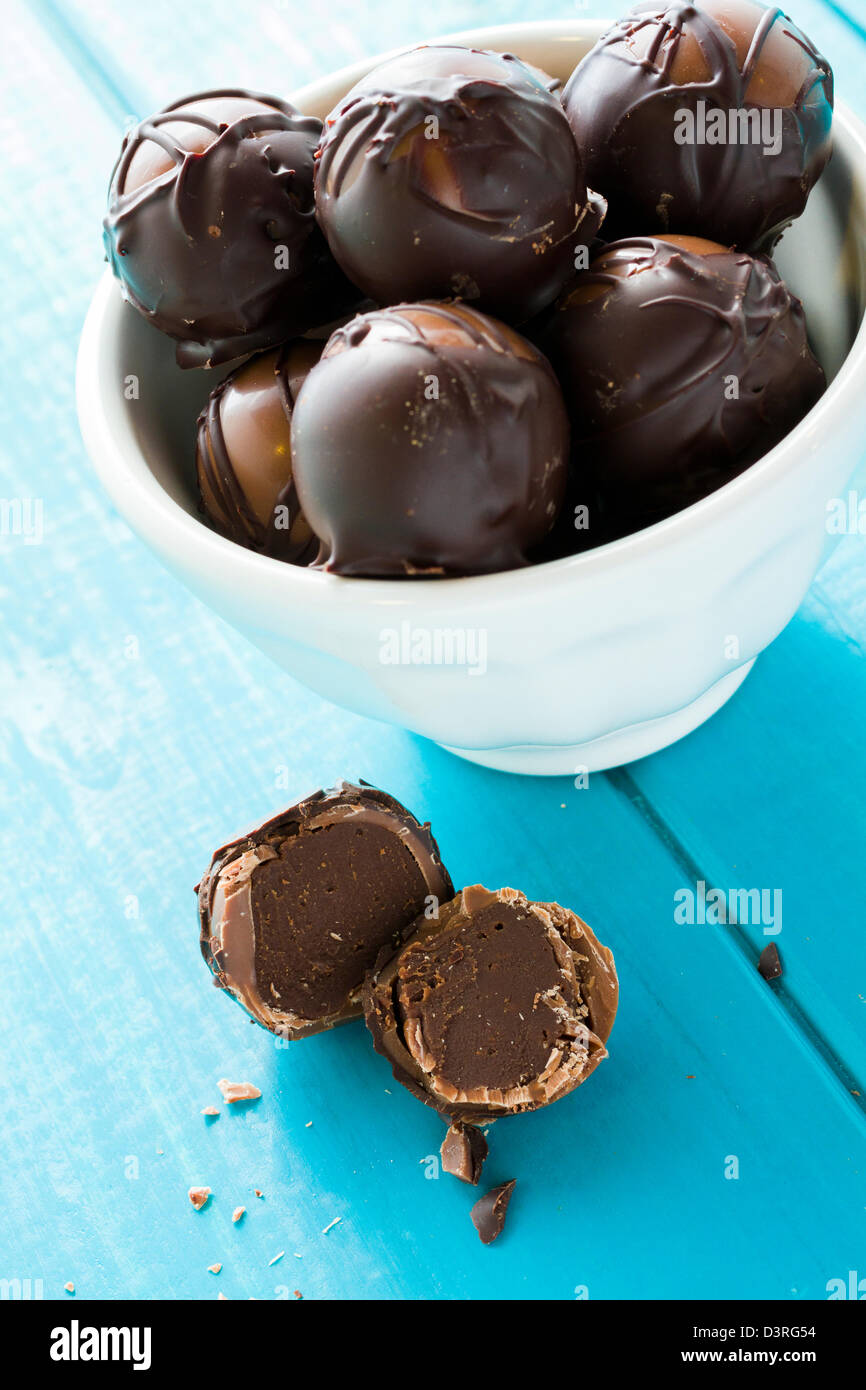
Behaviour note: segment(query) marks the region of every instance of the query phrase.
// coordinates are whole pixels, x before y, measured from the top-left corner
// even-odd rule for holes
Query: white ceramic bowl
[[[299,569],[247,551],[210,531],[197,515],[193,462],[194,420],[218,373],[178,371],[171,344],[124,304],[108,272],[96,291],[80,344],[77,390],[81,429],[96,470],[122,515],[173,572],[210,606],[299,680],[340,706],[414,730],[490,768],[557,775],[609,767],[651,753],[691,731],[727,700],[798,607],[827,547],[827,500],[841,495],[866,439],[866,130],[842,105],[835,114],[835,154],[803,217],[785,235],[778,257],[782,273],[804,301],[815,346],[832,382],[820,402],[784,441],[744,474],[697,504],[658,525],[585,554],[516,572],[442,581],[389,581],[346,579]],[[461,43],[512,52],[564,79],[606,26],[590,21],[558,21],[469,31],[454,37]],[[353,66],[293,94],[306,113],[323,116],[377,59]],[[138,399],[128,399],[123,385],[129,376],[138,377]]]

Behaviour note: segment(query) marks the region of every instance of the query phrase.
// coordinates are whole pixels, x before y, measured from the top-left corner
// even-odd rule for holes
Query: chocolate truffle
[[[331,336],[318,365],[312,369],[295,407],[292,430],[293,471],[301,505],[322,546],[318,563],[342,576],[455,575],[505,570],[526,564],[527,549],[541,541],[554,523],[565,489],[569,427],[559,388],[550,366],[532,345],[510,328],[460,304],[428,303],[393,307],[358,316]]]
[[[319,545],[301,512],[292,479],[291,460],[291,420],[297,395],[307,375],[321,354],[323,343],[299,338],[281,348],[257,355],[235,370],[216,387],[197,422],[196,466],[202,509],[216,529],[242,546],[302,565],[315,558]]]
[[[807,197],[830,157],[833,86],[830,65],[781,11],[749,0],[701,0],[701,4],[651,2],[637,5],[605,34],[573,72],[562,97],[589,180],[609,202],[605,233],[609,239],[641,233],[687,233],[750,249],[766,248],[805,207]]]
[[[177,361],[184,367],[211,366],[333,321],[359,298],[333,261],[314,218],[313,162],[322,124],[274,97],[227,89],[185,98],[139,124],[126,135],[112,178],[103,234],[107,257],[127,299],[157,328],[178,340]]]
[[[392,797],[370,786],[341,783],[327,791],[319,791],[216,851],[198,891],[202,953],[219,986],[232,995],[258,1023],[290,1040],[319,1032],[359,1015],[362,978],[385,944],[392,950],[409,923],[454,893],[430,830]]]
[[[456,1122],[478,1122],[539,1108],[569,1093],[586,1079],[604,1057],[617,1006],[618,986],[612,955],[576,915],[554,903],[533,902],[509,887],[494,893],[475,885],[440,907],[437,919],[420,918],[395,953],[383,952],[364,986],[364,1013],[376,1049],[391,1062],[395,1078],[420,1099]]]
[[[783,973],[782,961],[776,943],[770,943],[761,951],[757,966],[759,972],[765,980],[771,980],[779,978]]]
[[[611,524],[627,530],[669,514],[718,488],[774,446],[809,410],[824,389],[824,373],[809,349],[802,306],[785,285],[772,262],[699,239],[673,236],[624,240],[604,248],[558,302],[541,341],[559,376],[572,424],[574,467],[595,483],[609,506]]]
[[[460,297],[510,321],[522,322],[552,300],[574,269],[577,250],[592,239],[603,215],[603,202],[588,194],[576,147],[557,96],[548,89],[546,77],[510,55],[443,45],[417,48],[381,64],[354,86],[326,119],[316,171],[316,212],[335,256],[351,280],[382,305],[418,298]]]

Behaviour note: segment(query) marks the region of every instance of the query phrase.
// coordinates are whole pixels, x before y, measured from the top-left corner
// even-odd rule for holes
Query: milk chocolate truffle
[[[461,304],[425,303],[387,308],[359,316],[331,336],[320,361],[310,373],[295,407],[292,430],[293,471],[301,505],[322,546],[318,564],[341,575],[379,576],[468,574],[510,569],[527,564],[527,551],[544,537],[554,523],[565,490],[568,444],[567,416],[553,371],[538,351],[512,329]]]
[[[618,986],[612,955],[576,915],[554,903],[531,902],[521,893],[507,887],[494,893],[475,885],[439,908],[438,920],[420,918],[395,954],[384,951],[364,985],[364,1014],[376,1049],[391,1062],[395,1078],[420,1099],[456,1122],[478,1122],[539,1108],[569,1093],[584,1081],[604,1057],[617,1006]]]
[[[590,182],[609,202],[605,233],[609,239],[641,233],[687,233],[754,250],[769,247],[788,223],[802,213],[810,191],[830,157],[833,86],[831,67],[799,29],[777,8],[767,8],[753,0],[703,0],[698,4],[651,2],[637,5],[603,36],[572,74],[562,98]]]
[[[391,949],[418,914],[449,898],[454,890],[429,829],[392,797],[370,786],[341,783],[327,791],[319,791],[216,851],[198,890],[202,953],[219,986],[232,995],[258,1023],[290,1040],[319,1032],[359,1015],[362,979],[384,945]]]
[[[825,388],[824,373],[809,349],[802,305],[788,290],[772,262],[693,237],[624,239],[603,249],[558,302],[541,341],[559,376],[571,418],[575,472],[583,472],[607,501],[611,525],[626,529],[663,517],[713,491],[768,451],[806,414]]]
[[[321,354],[323,343],[299,338],[281,348],[260,354],[243,364],[216,387],[197,422],[196,466],[202,509],[213,526],[230,539],[246,547],[293,563],[304,564],[315,558],[319,545],[301,512],[293,482],[291,464],[291,420],[299,389]]]
[[[358,297],[339,272],[314,219],[313,162],[322,124],[275,97],[227,89],[185,98],[139,124],[126,135],[112,178],[103,234],[107,257],[127,299],[157,328],[178,340],[177,359],[182,367],[197,367],[223,362],[335,320]]]
[[[326,119],[316,172],[317,215],[335,256],[351,280],[381,305],[419,298],[459,297],[512,322],[522,322],[551,301],[574,268],[576,251],[592,239],[603,215],[603,202],[588,194],[575,143],[556,95],[548,89],[549,78],[510,55],[443,45],[419,47],[381,64],[354,86]]]

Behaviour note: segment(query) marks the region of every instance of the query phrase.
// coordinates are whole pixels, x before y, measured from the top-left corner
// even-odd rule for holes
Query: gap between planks
[[[836,1086],[840,1088],[861,1119],[866,1120],[866,1097],[864,1087],[835,1053],[818,1026],[786,988],[783,976],[768,986],[768,991],[801,1039],[820,1061]],[[688,851],[671,826],[646,797],[627,768],[616,768],[604,773],[611,786],[631,804],[691,882],[706,882],[708,892],[717,887]],[[723,936],[749,970],[757,971],[758,955],[748,936],[736,919],[729,917]]]

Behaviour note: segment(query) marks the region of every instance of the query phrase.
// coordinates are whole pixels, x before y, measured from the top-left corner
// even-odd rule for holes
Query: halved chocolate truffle
[[[291,420],[298,391],[322,352],[323,342],[299,338],[274,351],[260,354],[236,369],[215,388],[197,423],[196,469],[203,511],[215,528],[242,546],[295,563],[304,564],[315,558],[319,545],[300,509],[291,473]]]
[[[578,248],[589,244],[603,216],[603,202],[588,194],[574,141],[560,103],[548,86],[550,79],[513,56],[450,45],[422,46],[384,62],[357,83],[326,118],[316,172],[316,212],[335,257],[351,280],[382,305],[414,299],[457,296],[510,321],[521,323],[550,302],[573,270]]]
[[[580,918],[557,904],[533,902],[509,887],[494,892],[473,885],[442,906],[436,920],[420,918],[395,953],[384,951],[364,986],[364,1013],[376,1049],[391,1062],[394,1076],[417,1097],[454,1121],[477,1122],[539,1108],[564,1096],[581,1084],[607,1054],[605,1044],[613,1025],[618,1001],[618,984],[612,956]]]
[[[103,234],[107,257],[127,299],[157,328],[178,340],[177,361],[185,368],[220,363],[333,321],[360,299],[333,260],[314,217],[313,162],[322,124],[275,97],[230,89],[184,98],[144,121],[126,135],[112,178]]]
[[[748,0],[702,0],[693,4],[675,0],[647,0],[633,8],[606,33],[574,71],[561,97],[590,182],[609,202],[604,234],[610,239],[641,233],[686,233],[749,249],[766,249],[790,221],[802,213],[810,191],[830,157],[834,81],[829,64],[781,10]]]
[[[429,830],[395,799],[372,786],[341,783],[327,791],[319,791],[217,851],[198,889],[202,952],[220,987],[226,990],[263,1026],[289,1039],[320,1032],[359,1015],[362,979],[384,946],[392,950],[412,920],[451,896],[454,889]]]
[[[460,303],[427,303],[395,306],[360,315],[332,335],[299,396],[292,422],[293,470],[300,504],[323,545],[317,564],[342,575],[384,576],[473,574],[514,568],[527,564],[527,551],[548,533],[559,511],[566,485],[568,421],[557,381],[547,361],[527,340],[507,326]]]
[[[810,350],[802,306],[786,287],[772,261],[701,239],[673,235],[665,238],[637,237],[606,245],[561,297],[538,338],[559,377],[572,425],[572,452],[575,475],[604,499],[611,530],[627,531],[673,513],[725,483],[777,444],[817,401],[825,386],[824,372]]]

